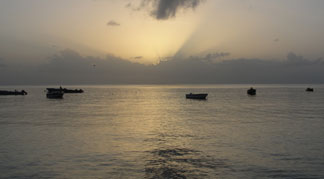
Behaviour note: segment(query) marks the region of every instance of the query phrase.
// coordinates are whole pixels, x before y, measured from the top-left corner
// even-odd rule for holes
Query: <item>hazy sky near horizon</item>
[[[66,49],[71,49],[83,55],[90,56],[104,56],[108,54],[133,61],[144,63],[156,63],[161,59],[176,56],[186,57],[204,55],[212,53],[228,53],[227,58],[235,59],[240,58],[277,59],[286,59],[287,54],[291,52],[312,59],[324,57],[324,10],[324,0],[318,0],[169,0],[30,0],[26,1],[18,0],[0,0],[0,58],[6,61],[26,62],[30,63],[47,61],[49,57]]]

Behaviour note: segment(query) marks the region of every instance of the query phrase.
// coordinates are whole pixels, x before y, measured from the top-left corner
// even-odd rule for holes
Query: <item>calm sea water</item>
[[[85,94],[66,94],[62,100],[46,99],[44,91],[45,87],[3,87],[1,88],[24,89],[30,93],[26,96],[0,96],[0,178],[324,178],[324,86],[315,86],[315,93],[305,93],[306,85],[285,85],[256,86],[258,96],[252,97],[246,95],[247,85],[217,85],[213,86],[91,86],[71,87],[85,89]],[[191,92],[209,92],[208,100],[204,101],[185,99],[185,94]]]

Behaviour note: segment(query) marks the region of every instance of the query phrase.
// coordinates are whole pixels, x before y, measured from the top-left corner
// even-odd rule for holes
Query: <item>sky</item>
[[[320,0],[178,0],[30,0],[26,1],[18,0],[0,0],[0,84],[79,84],[142,83],[322,83],[324,48],[324,1]]]

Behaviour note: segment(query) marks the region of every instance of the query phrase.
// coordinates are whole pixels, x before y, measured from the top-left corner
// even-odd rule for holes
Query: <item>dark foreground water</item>
[[[0,178],[324,178],[324,86],[315,86],[315,93],[305,93],[306,86],[257,86],[257,97],[246,96],[246,89],[250,86],[238,85],[217,86],[84,86],[85,94],[65,94],[64,100],[50,100],[45,97],[44,87],[10,87],[19,89],[23,88],[29,92],[28,96],[0,96]],[[187,92],[209,92],[208,100],[202,101],[184,99]]]

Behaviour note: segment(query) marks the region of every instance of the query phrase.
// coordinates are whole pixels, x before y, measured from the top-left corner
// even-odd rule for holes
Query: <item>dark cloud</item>
[[[188,9],[194,9],[204,0],[142,0],[141,6],[137,9],[140,9],[144,7],[150,7],[152,8],[150,13],[152,17],[153,17],[159,20],[164,20],[175,17],[177,13],[179,10]]]
[[[300,66],[317,65],[324,64],[324,61],[320,58],[316,60],[310,60],[306,59],[302,56],[296,55],[295,53],[291,52],[287,55],[287,61],[284,63],[290,66]]]
[[[210,62],[209,58],[219,58],[230,54],[215,53],[200,57],[193,57],[182,59],[174,57],[166,61],[162,61],[156,65],[145,65],[131,62],[108,54],[105,58],[89,57],[83,56],[72,50],[65,50],[58,54],[50,57],[48,63],[43,65],[17,64],[8,64],[9,68],[4,68],[0,70],[0,85],[13,84],[17,85],[24,84],[30,85],[35,84],[50,84],[54,85],[75,84],[206,84],[229,83],[242,83],[251,84],[260,83],[264,84],[269,83],[324,83],[324,63],[322,59],[312,60],[308,60],[293,53],[288,54],[287,60],[277,61],[273,60],[251,59],[240,59],[224,60],[216,62]]]
[[[131,8],[132,7],[132,3],[129,3],[124,6],[127,8]]]
[[[223,59],[222,58],[230,56],[230,53],[226,52],[217,52],[215,53],[209,53],[203,56],[193,56],[189,57],[192,59],[196,59],[210,62],[214,62],[219,59]]]
[[[117,21],[111,20],[106,24],[109,26],[120,26],[120,23],[115,22]]]

